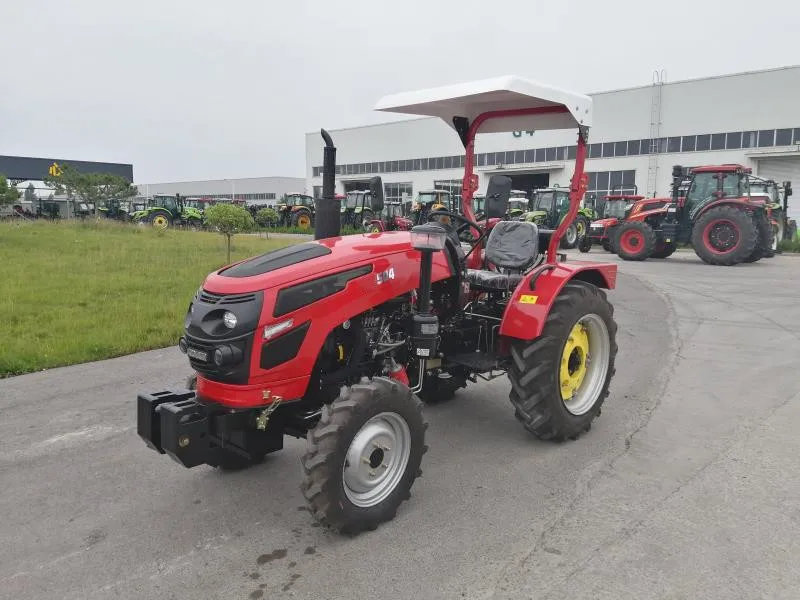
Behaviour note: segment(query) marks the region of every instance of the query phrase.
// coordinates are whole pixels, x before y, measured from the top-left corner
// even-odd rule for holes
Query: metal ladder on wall
[[[663,85],[666,79],[666,70],[653,71],[653,80],[651,92],[651,109],[650,132],[648,162],[648,174],[646,192],[647,197],[655,197],[657,190],[659,153],[662,149],[659,142],[660,138],[662,113],[662,93]]]

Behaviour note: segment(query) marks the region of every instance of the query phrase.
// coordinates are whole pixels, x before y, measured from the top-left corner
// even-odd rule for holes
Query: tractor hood
[[[412,249],[408,230],[391,232],[357,234],[297,244],[248,259],[223,268],[209,275],[202,287],[207,291],[219,294],[233,294],[248,293],[285,286],[294,282],[310,280],[371,263],[376,259],[390,255],[397,255],[397,262],[413,261],[415,272],[419,264],[419,253]],[[434,256],[434,281],[449,276],[450,268],[444,253],[440,252]]]
[[[590,227],[594,229],[611,227],[617,225],[620,220],[614,217],[610,218],[600,219],[592,222]]]

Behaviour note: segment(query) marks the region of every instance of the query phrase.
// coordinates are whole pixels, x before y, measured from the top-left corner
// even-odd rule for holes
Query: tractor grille
[[[228,305],[241,304],[253,301],[257,295],[253,294],[241,294],[227,295],[215,294],[202,289],[199,298],[200,301],[208,304],[217,305]]]

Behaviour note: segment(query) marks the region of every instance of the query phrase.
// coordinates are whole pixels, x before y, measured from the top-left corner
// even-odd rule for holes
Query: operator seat
[[[499,221],[493,228],[489,236],[485,250],[485,259],[499,269],[498,271],[468,269],[467,279],[472,289],[484,291],[511,291],[519,284],[523,276],[523,272],[536,262],[539,252],[539,229],[535,223],[521,221]]]

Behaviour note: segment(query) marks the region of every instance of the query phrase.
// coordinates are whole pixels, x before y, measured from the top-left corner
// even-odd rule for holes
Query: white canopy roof
[[[570,111],[566,113],[522,116],[488,120],[480,129],[480,133],[503,132],[522,130],[574,129],[581,125],[590,127],[592,123],[592,100],[586,95],[570,92],[514,76],[504,76],[495,78],[390,95],[383,98],[376,104],[375,110],[379,111],[439,117],[453,128],[453,116],[466,117],[471,122],[481,113],[493,111],[563,105]]]

